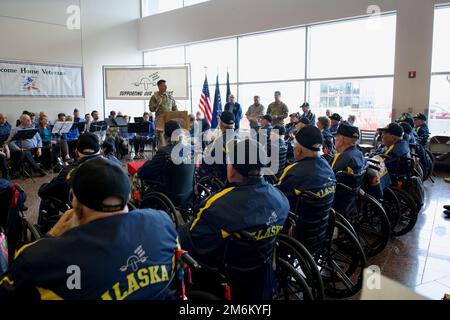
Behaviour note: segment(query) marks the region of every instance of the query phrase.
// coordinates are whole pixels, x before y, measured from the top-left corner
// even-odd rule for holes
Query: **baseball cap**
[[[172,137],[173,133],[177,130],[181,129],[181,126],[179,122],[174,120],[169,120],[171,121],[166,122],[164,129],[164,133],[168,138]]]
[[[310,107],[309,103],[307,102],[305,102],[299,107],[302,108],[304,107],[309,109]]]
[[[290,117],[295,117],[300,118],[300,114],[298,113],[293,113],[288,116]]]
[[[390,123],[387,127],[379,129],[379,131],[384,132],[386,132],[390,134],[398,137],[402,137],[404,133],[404,131],[403,129],[399,124],[395,123]]]
[[[401,117],[395,122],[399,123],[404,122],[408,123],[411,127],[413,127],[415,126],[414,119],[412,115],[408,113],[403,113]]]
[[[304,123],[302,124],[308,125],[310,124],[309,120],[305,117],[301,117],[299,120],[299,123]]]
[[[411,134],[411,133],[413,130],[412,126],[407,122],[405,121],[399,123],[400,125],[403,129],[406,134]]]
[[[122,168],[105,158],[101,157],[95,157],[79,166],[70,177],[69,183],[74,194],[80,203],[93,210],[101,212],[113,212],[123,210],[127,204],[131,190],[131,186],[127,175]],[[105,205],[104,202],[109,197],[118,197],[122,202],[118,205]]]
[[[76,148],[81,154],[86,155],[90,155],[95,154],[100,151],[100,146],[99,139],[95,134],[88,132],[87,133],[83,133],[78,139],[77,143]]]
[[[228,111],[223,111],[220,117],[220,119],[223,123],[227,125],[231,125],[235,123],[235,118],[232,112]]]
[[[271,123],[273,120],[272,116],[268,114],[265,115],[260,117],[262,118],[260,119],[264,119]]]
[[[295,137],[297,142],[304,147],[310,150],[315,151],[320,151],[320,149],[323,144],[323,139],[322,135],[320,131],[317,127],[309,125],[305,126],[305,127],[298,131]]]
[[[413,117],[415,118],[413,119],[417,119],[420,120],[427,121],[427,116],[426,118],[425,114],[421,113],[419,113]]]
[[[339,114],[335,113],[330,117],[331,120],[340,121],[342,120],[342,118]]]
[[[346,121],[341,124],[340,125],[337,131],[337,135],[340,135],[351,138],[359,138],[360,134],[359,133],[359,128],[352,125]]]
[[[263,146],[258,142],[252,139],[247,139],[239,141],[235,140],[233,148],[229,155],[231,159],[233,167],[243,176],[248,177],[250,172],[258,170],[266,166],[268,162],[267,155]]]

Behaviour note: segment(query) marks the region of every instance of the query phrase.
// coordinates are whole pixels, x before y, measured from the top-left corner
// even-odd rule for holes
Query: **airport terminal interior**
[[[220,300],[225,302],[285,300],[450,300],[450,2],[443,0],[0,0],[0,300]]]

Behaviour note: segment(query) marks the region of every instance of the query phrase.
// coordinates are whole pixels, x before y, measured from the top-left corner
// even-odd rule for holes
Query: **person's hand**
[[[36,153],[37,157],[41,157],[42,153],[42,149],[40,148],[38,148]]]
[[[53,227],[49,232],[49,235],[56,237],[60,236],[66,232],[74,228],[79,225],[77,216],[76,215],[74,209],[70,209],[63,214],[59,220]]]
[[[6,153],[5,153],[1,151],[0,152],[0,156],[2,156],[6,158]]]

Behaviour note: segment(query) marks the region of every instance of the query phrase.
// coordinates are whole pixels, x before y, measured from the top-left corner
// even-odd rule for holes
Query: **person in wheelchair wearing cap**
[[[302,191],[312,191],[321,196],[325,196],[331,192],[334,192],[336,180],[334,173],[327,161],[321,157],[319,153],[323,143],[323,138],[319,128],[312,126],[306,126],[299,131],[295,136],[294,149],[294,155],[296,162],[285,169],[278,182],[277,187],[285,194],[289,201],[291,210],[295,211],[298,197]]]
[[[339,114],[335,113],[333,114],[332,114],[330,118],[331,122],[330,132],[334,135],[336,134],[339,127],[341,120],[342,122],[342,118]]]
[[[219,126],[221,135],[206,147],[202,167],[203,171],[214,174],[223,182],[225,182],[227,178],[227,160],[228,146],[230,142],[239,139],[239,135],[234,130],[235,119],[233,113],[229,111],[224,111],[220,116]]]
[[[427,122],[427,118],[424,113],[420,113],[415,116],[414,117],[415,127],[418,137],[417,141],[424,147],[426,148],[428,143],[428,140],[430,136],[430,133],[429,128],[426,122]]]
[[[362,152],[357,148],[356,144],[359,138],[359,129],[347,122],[343,122],[339,127],[335,138],[337,154],[334,157],[331,162],[331,166],[334,172],[344,171],[350,174],[359,175],[363,169],[367,167],[367,163]]]
[[[172,279],[174,255],[177,248],[177,234],[172,221],[166,213],[150,209],[128,211],[127,203],[130,197],[131,187],[126,173],[121,168],[102,157],[97,157],[81,164],[72,175],[70,181],[73,209],[67,211],[45,237],[20,249],[10,270],[0,278],[0,300],[101,300],[152,300],[165,299]]]
[[[78,166],[91,159],[100,156],[100,145],[98,137],[92,133],[85,133],[79,136],[77,143],[75,153],[77,160],[68,166],[64,167],[58,175],[48,183],[43,184],[39,189],[38,194],[42,201],[41,202],[39,212],[44,213],[45,217],[39,217],[44,219],[58,215],[60,211],[52,209],[50,202],[57,200],[61,204],[69,203],[70,187],[68,181],[70,175]],[[48,226],[41,225],[44,234],[47,230]],[[45,224],[42,220],[38,222]]]
[[[251,138],[239,142],[235,141],[230,152],[227,167],[228,184],[224,190],[214,195],[206,201],[196,215],[195,219],[186,224],[179,230],[181,247],[186,250],[201,263],[211,268],[217,268],[228,275],[231,280],[231,295],[233,300],[267,300],[272,298],[272,289],[270,281],[272,255],[277,235],[281,230],[288,216],[289,204],[285,196],[278,190],[264,180],[261,175],[261,170],[267,162],[263,147]],[[235,244],[236,233],[242,231],[250,233],[253,237],[249,242],[249,246],[240,246]],[[233,266],[231,274],[223,271],[224,263],[228,266]],[[250,270],[246,272],[236,270],[240,268]],[[206,285],[214,285],[204,278]]]
[[[391,123],[386,127],[378,130],[382,133],[382,139],[383,145],[379,147],[375,153],[377,154],[386,156],[386,162],[385,160],[386,167],[391,176],[399,173],[406,172],[409,168],[403,168],[399,166],[399,160],[404,157],[410,155],[410,150],[408,141],[403,139],[404,131],[400,125],[396,123]]]

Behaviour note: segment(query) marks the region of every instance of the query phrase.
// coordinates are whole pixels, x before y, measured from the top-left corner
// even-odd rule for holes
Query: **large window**
[[[210,1],[208,0],[141,0],[142,6],[142,18],[150,15],[157,14],[177,9],[196,4],[203,2]]]
[[[442,7],[435,9],[435,14],[433,57],[430,98],[429,115],[429,119],[430,131],[433,136],[441,135],[450,136],[450,47],[450,40],[449,36],[450,24],[450,7]]]
[[[308,100],[317,116],[325,115],[327,108],[346,117],[351,114],[357,116],[358,125],[363,129],[375,129],[391,121],[392,109],[396,15],[388,14],[380,17],[376,24],[370,23],[367,18],[362,18],[242,36],[153,51],[144,54],[145,64],[165,65],[186,63],[191,65],[191,84],[192,100],[181,103],[190,111],[196,112],[205,76],[207,74],[210,87],[211,101],[214,97],[216,76],[219,76],[222,101],[225,101],[226,89],[226,73],[230,74],[231,91],[242,105],[244,114],[253,102],[253,97],[259,94],[263,105],[268,106],[273,100],[274,91],[281,91],[283,100],[288,106],[290,112],[300,112],[299,105]],[[249,125],[244,118],[241,128],[245,128]]]

